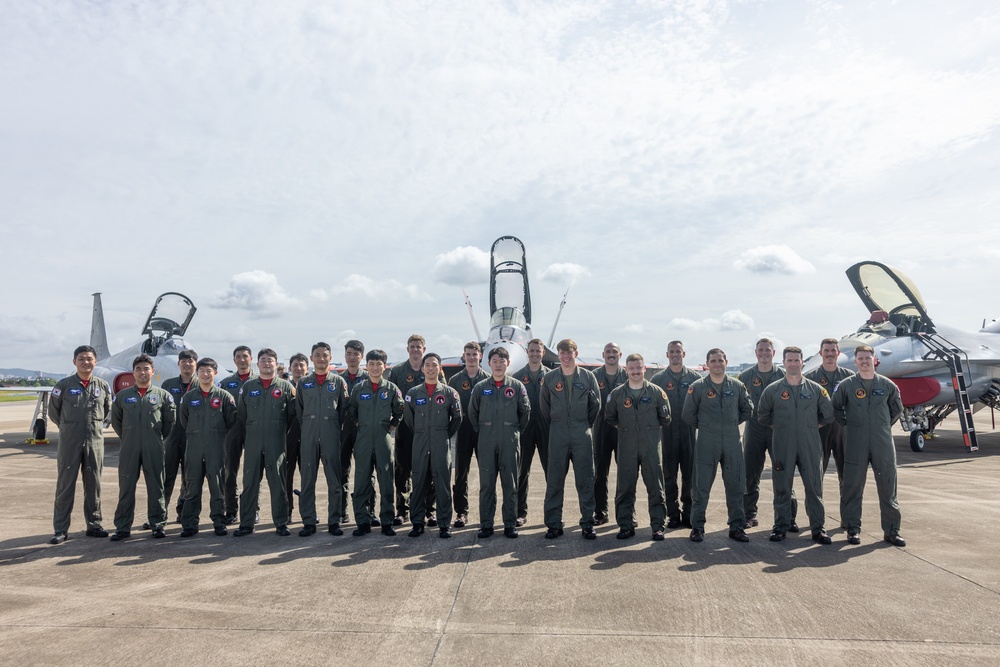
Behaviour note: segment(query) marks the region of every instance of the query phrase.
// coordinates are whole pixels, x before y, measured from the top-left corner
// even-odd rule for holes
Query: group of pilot
[[[736,377],[727,374],[726,352],[715,347],[706,354],[706,376],[685,367],[683,342],[671,341],[667,348],[668,366],[646,381],[644,357],[630,353],[621,367],[621,349],[611,342],[603,350],[604,365],[592,371],[577,364],[577,343],[567,338],[556,345],[559,364],[549,371],[541,363],[546,347],[536,338],[527,345],[528,365],[511,371],[507,349],[493,347],[483,369],[481,345],[470,341],[463,351],[464,368],[446,381],[440,355],[427,351],[424,338],[414,334],[407,342],[408,359],[388,369],[386,353],[351,339],[345,346],[346,370],[334,372],[331,347],[322,341],[290,359],[291,380],[279,377],[277,353],[268,347],[257,352],[257,373],[249,346],[234,349],[236,373],[217,381],[218,363],[186,349],[179,354],[179,376],[153,386],[154,359],[142,353],[133,360],[134,384],[113,395],[108,383],[93,375],[97,355],[89,345],[74,350],[76,373],[60,381],[50,393],[50,417],[59,428],[53,545],[67,540],[78,474],[82,468],[87,536],[105,538],[100,501],[104,425],[108,420],[120,438],[119,495],[111,541],[129,539],[133,528],[136,488],[141,471],[147,488],[147,528],[155,539],[166,537],[167,509],[176,484],[178,521],[185,539],[199,533],[203,484],[209,485],[209,515],[216,535],[250,536],[259,521],[260,485],[266,476],[273,527],[279,536],[290,536],[294,498],[298,495],[303,538],[317,533],[316,485],[322,465],[329,499],[324,525],[331,535],[342,536],[351,498],[358,538],[376,528],[390,537],[409,520],[411,538],[437,527],[441,539],[470,524],[468,479],[474,454],[480,471],[478,538],[493,536],[499,479],[503,535],[515,539],[527,519],[529,473],[536,450],[543,468],[545,539],[557,539],[564,534],[563,494],[572,462],[583,539],[597,539],[595,527],[610,521],[609,476],[612,457],[618,462],[613,511],[621,541],[636,535],[635,499],[640,474],[647,494],[651,539],[661,541],[667,529],[688,528],[692,542],[703,542],[710,489],[721,465],[731,539],[748,543],[747,530],[758,525],[759,486],[767,452],[771,457],[774,521],[769,540],[779,542],[799,530],[792,476],[799,469],[812,539],[823,545],[832,541],[824,526],[823,475],[832,456],[840,485],[841,523],[850,544],[860,544],[862,496],[869,466],[875,471],[884,541],[904,547],[896,498],[896,461],[890,427],[903,411],[899,393],[892,381],[875,373],[874,349],[862,344],[853,351],[857,374],[836,365],[840,350],[835,338],[821,341],[822,366],[803,376],[803,350],[786,346],[780,367],[774,363],[775,345],[766,337],[755,344],[757,363]],[[300,489],[294,489],[294,467],[299,466]],[[242,458],[242,493],[237,493]],[[353,495],[348,493],[353,463]]]

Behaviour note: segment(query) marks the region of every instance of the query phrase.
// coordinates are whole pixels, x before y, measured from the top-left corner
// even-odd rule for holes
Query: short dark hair
[[[384,363],[387,361],[387,356],[386,352],[380,349],[372,349],[367,353],[366,357],[366,361],[380,361]]]
[[[782,356],[783,360],[787,355],[792,354],[797,354],[801,357],[804,357],[803,352],[800,347],[792,346],[788,346],[783,349]]]
[[[463,350],[473,350],[478,352],[482,352],[482,347],[478,342],[474,341],[470,341],[465,344]]]
[[[577,351],[578,347],[575,341],[571,339],[563,339],[557,343],[556,347],[557,351],[566,351],[570,352]]]
[[[263,356],[269,356],[273,358],[277,363],[278,357],[277,353],[273,349],[269,348],[263,348],[257,353],[258,361]]]
[[[144,363],[148,363],[151,367],[155,368],[155,364],[153,360],[149,355],[145,353],[141,353],[134,358],[132,365],[133,370],[140,364]]]
[[[434,358],[438,360],[439,365],[443,363],[440,355],[434,352],[429,352],[424,355],[422,359],[421,365],[426,362],[430,358]]]
[[[321,341],[314,344],[311,349],[311,353],[312,353],[319,349],[326,349],[327,351],[332,353],[332,349],[331,349],[330,345]],[[293,355],[292,359],[293,361],[295,357]]]
[[[823,338],[820,344],[821,348],[824,345],[831,345],[829,344],[835,345],[839,348],[839,341],[834,338]]]
[[[722,354],[723,359],[727,361],[726,353],[720,348],[711,348],[706,354],[706,363],[708,363],[710,357],[714,354]]]
[[[875,353],[874,348],[866,344],[859,344],[854,351],[854,355],[856,358],[859,352],[870,352],[874,357]]]
[[[644,364],[644,359],[641,354],[637,353],[630,353],[626,358],[626,364],[634,361],[638,361]]]
[[[302,361],[308,364],[308,359],[305,354],[301,353],[295,353],[290,357],[289,362],[289,366],[297,361]]]
[[[199,359],[198,355],[196,351],[192,349],[183,349],[178,354],[178,360],[190,359],[196,361]]]
[[[357,351],[363,355],[365,351],[365,346],[360,340],[352,339],[345,342],[345,351],[348,349],[352,349]]]
[[[206,357],[198,360],[196,370],[204,367],[209,367],[218,372],[218,365],[216,361],[212,358]]]
[[[499,356],[504,359],[509,361],[510,357],[509,352],[505,347],[498,346],[491,349],[488,357],[488,361],[491,361],[494,356]]]
[[[233,357],[235,358],[236,354],[242,351],[245,351],[252,356],[252,351],[250,347],[246,345],[241,345],[236,347],[233,351]]]
[[[74,351],[73,357],[74,361],[80,354],[89,353],[93,354],[96,359],[97,355],[96,351],[91,345],[82,345],[77,347]]]

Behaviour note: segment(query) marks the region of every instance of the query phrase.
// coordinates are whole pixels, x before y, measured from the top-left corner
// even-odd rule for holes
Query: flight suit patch
[[[819,382],[822,386],[825,386],[829,384],[829,380],[826,376],[822,376]]]
[[[252,390],[249,392],[249,396],[254,397],[262,395],[260,390]]]
[[[573,384],[573,388],[575,389],[582,390],[586,387],[583,383],[574,382]]]
[[[210,402],[210,405],[212,409],[219,409],[221,406],[221,399],[217,397],[213,397]]]
[[[72,395],[81,395],[83,392],[83,390],[79,388],[73,388],[69,389],[69,394]]]
[[[786,390],[781,392],[780,397],[783,400],[789,400],[790,398],[790,393]]]
[[[333,393],[337,391],[335,385],[335,383],[331,382],[327,384],[327,388],[328,392]]]
[[[406,402],[412,402],[412,398],[408,393],[404,398],[405,403]],[[417,403],[418,405],[422,404],[419,399],[418,399]]]
[[[482,391],[482,395],[491,395],[493,394],[493,390],[491,389],[485,389],[485,387]]]
[[[416,405],[426,405],[428,399],[424,398],[418,398],[415,402]],[[409,395],[405,397],[407,401],[410,401],[411,397]]]
[[[380,394],[380,398],[383,400],[387,400],[389,397],[388,391],[384,391]]]
[[[138,402],[138,398],[134,396],[130,396],[125,398],[125,403],[129,403],[133,404]]]
[[[509,398],[513,398],[515,394],[515,391],[513,387],[509,387],[505,388],[504,393],[505,397]]]
[[[652,399],[649,397],[641,397],[640,399],[640,403],[646,404],[647,403],[651,403]]]
[[[528,383],[530,381],[530,377],[529,376],[524,376],[522,379],[523,384],[524,383]]]
[[[626,397],[623,403],[623,406],[627,409],[631,408],[633,404],[631,397]]]
[[[600,389],[604,389],[606,385],[604,381],[599,381],[598,385]],[[578,385],[574,384],[574,388],[575,387]],[[582,384],[581,387],[579,388],[582,388]]]
[[[406,377],[406,382],[409,383],[413,382],[414,378],[414,375],[412,374],[408,374]]]
[[[309,389],[314,387],[316,383],[312,382],[306,382],[302,384],[303,389]]]
[[[282,390],[279,388],[274,388],[271,392],[272,396],[277,399],[281,397],[282,395]]]
[[[446,401],[446,397],[442,395],[439,395],[434,398],[436,404],[440,405],[444,405]]]
[[[674,383],[671,381],[667,383],[666,388],[668,391],[672,391],[675,387]]]
[[[367,393],[360,393],[359,396],[359,400],[371,400],[371,394]]]
[[[462,383],[462,390],[464,391],[468,391],[471,387],[471,386],[470,382],[466,381]]]
[[[716,393],[713,389],[709,389],[706,394],[707,398],[711,399],[715,398],[717,394]]]
[[[52,390],[52,395],[56,397],[60,396],[62,392],[59,388],[56,388]]]
[[[231,389],[239,387],[239,383],[235,381],[231,381],[226,384],[226,388],[230,388]]]
[[[884,396],[886,393],[885,389],[877,388],[872,390],[872,396]]]
[[[554,386],[555,391],[562,391],[563,387],[563,383],[559,381],[557,381]]]
[[[812,399],[813,397],[811,393],[800,393],[800,398],[805,399]]]
[[[201,405],[201,400],[199,399],[194,399],[189,402],[190,407],[197,407]]]
[[[735,395],[734,391],[732,390],[725,390],[721,393],[723,397],[734,397]]]
[[[856,390],[855,395],[857,398],[862,399],[866,397],[867,395],[866,391],[862,388],[860,388]]]
[[[758,377],[754,377],[752,384],[753,386],[758,387],[762,386],[762,382],[760,378]]]
[[[151,405],[156,405],[158,402],[158,397],[154,395],[150,395],[148,401]]]

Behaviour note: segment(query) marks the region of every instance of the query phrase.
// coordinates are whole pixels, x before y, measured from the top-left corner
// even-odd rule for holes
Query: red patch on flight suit
[[[623,403],[624,408],[631,408],[633,404],[632,401],[631,397],[626,397],[626,398]]]
[[[508,398],[513,398],[515,394],[515,391],[513,387],[507,387],[504,391],[504,395]]]
[[[524,383],[528,383],[530,381],[530,377],[529,376],[524,376],[522,379],[523,384]]]
[[[435,403],[439,405],[443,405],[446,401],[446,400],[445,396],[441,395],[439,395],[435,397]]]
[[[706,394],[707,398],[711,399],[716,397],[716,393],[713,389],[709,389]]]
[[[464,381],[462,385],[462,390],[465,391],[470,390],[471,386],[470,382],[466,381]]]
[[[828,384],[828,380],[826,376],[821,377],[821,378],[819,383],[824,386],[826,386]]]
[[[752,382],[752,386],[758,387],[762,386],[762,382],[760,378],[759,377],[755,377]]]
[[[562,391],[563,387],[563,383],[561,382],[556,382],[553,388],[557,391]]]
[[[694,389],[693,385],[688,388],[687,394],[692,394],[694,393]]]
[[[666,386],[666,388],[667,390],[672,391],[675,387],[674,383],[671,381],[669,381]]]
[[[787,391],[782,391],[780,396],[782,400],[789,400],[790,396],[789,392],[786,390]]]
[[[599,387],[600,389],[604,389],[605,387],[605,382],[603,381],[599,381]]]
[[[281,397],[282,395],[282,391],[281,389],[276,387],[271,391],[271,395],[276,399]]]
[[[217,397],[211,399],[210,404],[211,408],[214,409],[219,409],[221,406],[221,401],[222,400]]]
[[[860,388],[856,390],[855,394],[858,399],[862,399],[866,397],[867,396],[866,391],[862,388]]]

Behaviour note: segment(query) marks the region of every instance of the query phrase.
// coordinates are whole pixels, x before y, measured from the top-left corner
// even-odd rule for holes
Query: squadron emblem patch
[[[282,395],[282,391],[281,389],[276,387],[271,391],[271,395],[276,399],[281,397]]]
[[[217,397],[213,397],[210,402],[210,405],[212,409],[219,409],[221,406],[221,399]]]
[[[563,387],[563,382],[559,381],[555,383],[554,388],[557,391],[562,391]]]
[[[632,407],[633,403],[631,397],[626,397],[626,398],[623,403],[623,406],[627,409]]]
[[[505,388],[504,393],[505,397],[509,398],[513,398],[515,394],[515,391],[513,387],[509,387]]]
[[[464,381],[462,384],[462,390],[464,391],[468,391],[471,387],[471,385],[469,381]]]
[[[860,388],[856,390],[855,394],[858,399],[862,399],[866,397],[868,395],[867,394],[864,388]]]
[[[666,386],[667,391],[672,391],[675,387],[674,383],[671,381],[669,381]]]
[[[752,386],[758,387],[762,386],[762,382],[760,378],[759,377],[755,377],[752,382]]]
[[[445,396],[441,395],[439,395],[434,398],[436,404],[441,405],[445,404],[446,400]]]
[[[790,398],[790,393],[786,390],[781,392],[780,396],[782,400],[789,400]]]
[[[712,399],[716,397],[717,395],[714,389],[709,389],[707,393],[706,394],[707,398]]]

